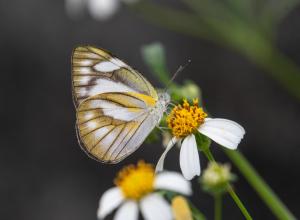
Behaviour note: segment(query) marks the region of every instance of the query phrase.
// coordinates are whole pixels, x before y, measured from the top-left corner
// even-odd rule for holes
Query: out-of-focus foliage
[[[156,42],[148,45],[143,46],[141,51],[145,62],[148,66],[150,70],[165,87],[164,89],[168,91],[171,96],[172,102],[180,102],[184,99],[188,99],[190,101],[196,98],[201,98],[201,89],[194,82],[190,80],[186,80],[182,85],[176,84],[173,78],[170,82],[170,74],[167,67],[167,63],[165,57],[165,52],[164,48],[162,44]],[[189,71],[181,66],[180,66],[178,74],[180,74],[180,71]]]
[[[264,69],[267,74],[274,79],[293,95],[300,100],[300,68],[278,49],[276,45],[276,37],[278,26],[284,17],[294,8],[299,4],[299,0],[263,0],[259,1],[247,0],[240,1],[236,0],[181,0],[188,7],[185,9],[176,9],[147,0],[143,0],[133,5],[132,9],[145,19],[152,23],[168,29],[174,31],[215,42],[218,45],[230,48],[242,54],[254,63]]]
[[[162,44],[157,42],[151,44],[143,46],[141,50],[142,55],[145,62],[154,75],[165,85],[169,84],[169,79],[170,79],[168,70],[166,64],[165,56],[165,52]]]

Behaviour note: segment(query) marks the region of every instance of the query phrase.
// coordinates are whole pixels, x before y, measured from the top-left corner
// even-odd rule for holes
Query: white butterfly
[[[153,87],[142,75],[122,61],[104,50],[89,46],[80,46],[74,50],[72,58],[72,82],[73,98],[77,113],[76,129],[79,142],[83,150],[91,157],[99,161],[107,163],[118,163],[136,150],[143,142],[156,125],[158,125],[163,115],[170,100],[169,94],[165,93],[157,93]]]

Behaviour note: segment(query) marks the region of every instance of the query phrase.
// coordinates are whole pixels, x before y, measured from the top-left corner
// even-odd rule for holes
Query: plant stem
[[[210,150],[208,148],[207,152],[205,152],[206,155],[210,162],[211,161],[215,162],[215,160]]]
[[[189,205],[192,212],[193,216],[195,220],[206,220],[206,217],[204,215],[193,203],[189,202]]]
[[[239,208],[242,213],[247,220],[252,220],[252,218],[251,216],[245,207],[242,202],[234,191],[230,184],[229,184],[227,188],[227,190],[230,195],[236,204]],[[208,159],[208,160],[212,162],[216,162],[209,148],[208,148],[203,151],[205,155]]]
[[[230,195],[233,199],[243,214],[244,216],[247,220],[251,220],[252,218],[247,210],[237,195],[233,189],[231,185],[228,185],[227,190]]]
[[[224,149],[224,150],[227,155],[232,161],[249,183],[254,189],[262,199],[276,217],[280,220],[296,220],[296,218],[288,209],[282,202],[278,197],[261,177],[255,170],[247,160],[240,152]]]
[[[222,218],[222,195],[219,193],[214,195],[215,204],[215,208],[214,211],[215,213],[214,217],[215,215],[215,220],[221,220]]]

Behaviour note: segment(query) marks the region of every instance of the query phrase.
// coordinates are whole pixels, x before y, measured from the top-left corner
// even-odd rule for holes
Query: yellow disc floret
[[[136,165],[130,165],[126,167],[123,168],[118,174],[115,180],[115,184],[119,187],[120,187],[122,191],[124,196],[128,199],[138,200],[147,194],[153,191],[155,189],[153,188],[154,182],[155,172],[153,166],[142,161],[141,161]]]
[[[172,131],[172,133],[175,137],[182,138],[187,136],[191,134],[196,131],[196,130],[200,125],[204,123],[204,119],[208,116],[207,115],[199,105],[198,99],[194,99],[193,101],[193,105],[190,105],[187,100],[184,100],[182,105],[178,105],[174,107],[170,114],[167,116],[167,120],[168,126]]]

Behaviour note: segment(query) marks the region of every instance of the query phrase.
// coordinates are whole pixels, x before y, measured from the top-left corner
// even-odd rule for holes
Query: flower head
[[[199,105],[199,103],[198,99],[194,99],[193,101],[193,105],[190,105],[187,100],[184,100],[182,105],[175,106],[169,115],[168,114],[167,121],[168,125],[171,130],[173,135],[178,138],[182,138],[187,136],[195,132],[201,124],[203,124],[205,119],[207,115]]]
[[[102,21],[102,20],[106,20],[112,17],[119,9],[122,2],[126,3],[127,4],[132,4],[137,2],[139,0],[65,0],[65,5],[67,13],[72,17],[77,17],[82,14],[85,8],[87,8],[89,13],[94,19]]]
[[[115,182],[116,186],[106,191],[100,200],[98,212],[98,218],[103,219],[110,213],[119,206],[120,206],[115,215],[114,219],[121,220],[125,219],[128,220],[136,220],[138,217],[138,208],[139,206],[145,219],[153,220],[160,219],[164,219],[169,220],[173,219],[172,211],[170,206],[160,193],[156,192],[159,190],[164,190],[171,191],[186,195],[191,195],[191,184],[183,178],[180,174],[173,172],[166,172],[155,174],[152,165],[141,161],[136,165],[130,165],[122,169],[117,175]]]
[[[204,189],[210,192],[217,193],[221,192],[224,190],[228,183],[234,179],[234,175],[230,172],[230,166],[227,164],[222,165],[215,162],[210,162],[207,168],[205,169],[201,178],[201,182],[203,186]]]
[[[199,105],[198,101],[196,98],[191,106],[186,100],[183,100],[183,104],[175,106],[167,118],[167,122],[172,132],[173,137],[166,148],[159,160],[156,167],[156,171],[163,171],[164,160],[168,152],[177,142],[181,144],[179,163],[184,177],[189,180],[201,173],[198,149],[196,139],[194,134],[197,132],[209,138],[222,146],[233,150],[237,148],[245,133],[244,127],[235,122],[230,120],[218,118],[208,118],[207,115]]]
[[[122,169],[118,174],[115,180],[115,184],[122,190],[124,196],[128,199],[138,200],[149,193],[153,191],[154,187],[154,182],[155,172],[153,166],[142,161],[141,161],[136,165],[130,165]]]

